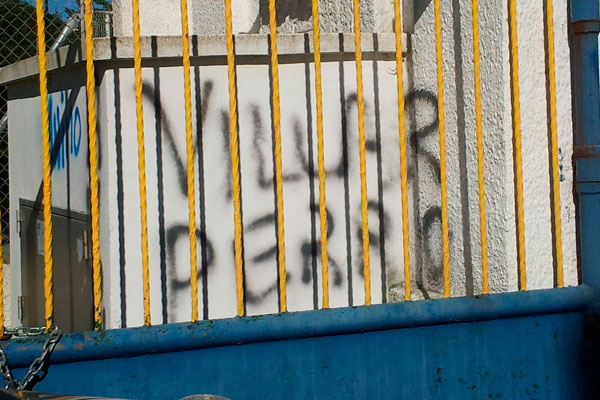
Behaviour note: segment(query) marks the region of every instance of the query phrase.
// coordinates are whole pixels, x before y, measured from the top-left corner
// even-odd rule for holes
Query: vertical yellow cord
[[[443,253],[443,265],[444,297],[451,297],[450,272],[449,232],[448,223],[448,211],[447,188],[446,165],[445,132],[444,90],[443,69],[443,54],[442,31],[441,5],[439,0],[435,0],[434,7],[435,14],[436,48],[437,74],[438,98],[439,139],[440,153],[441,196],[442,239]]]
[[[527,290],[525,250],[524,202],[523,191],[522,152],[520,105],[519,72],[518,51],[517,19],[516,0],[509,0],[509,7],[510,39],[512,87],[513,113],[513,120],[515,163],[516,196],[517,208],[518,257],[519,269],[519,286],[520,290]]]
[[[329,308],[329,282],[328,259],[328,254],[327,250],[328,240],[327,236],[328,232],[326,202],[325,174],[324,157],[324,142],[322,88],[322,74],[321,63],[320,34],[319,17],[318,0],[312,0],[313,29],[314,51],[315,85],[316,96],[317,126],[318,162],[319,188],[319,206],[321,242],[322,278],[323,300],[323,308]]]
[[[359,141],[359,155],[361,190],[361,210],[362,232],[364,275],[365,305],[371,305],[371,287],[370,264],[370,246],[369,241],[368,218],[367,180],[366,171],[366,145],[365,141],[364,104],[364,96],[362,66],[361,31],[360,20],[360,0],[353,0],[354,25],[355,37],[355,54],[357,93],[358,119]]]
[[[275,0],[269,0],[269,17],[270,33],[271,55],[271,69],[273,93],[272,92],[274,137],[275,151],[276,191],[278,239],[278,252],[280,304],[280,312],[287,312],[286,282],[286,267],[285,252],[284,229],[284,215],[282,163],[280,99],[280,92],[278,62],[277,39],[276,11]]]
[[[402,40],[402,17],[400,9],[400,0],[394,0],[395,22],[396,52],[397,81],[398,101],[399,142],[400,146],[400,157],[401,165],[400,169],[401,179],[402,217],[404,264],[405,292],[405,301],[411,300],[411,277],[410,254],[409,222],[408,205],[408,183],[407,160],[405,117],[405,102],[404,98]]]
[[[0,336],[4,336],[5,326],[4,303],[4,272],[3,253],[3,249],[2,242],[3,240],[2,233],[1,214],[0,216]]]
[[[102,292],[99,225],[99,199],[98,176],[98,161],[96,107],[96,89],[94,60],[92,15],[93,11],[92,0],[85,0],[84,5],[84,16],[86,51],[86,59],[87,79],[86,83],[87,93],[89,145],[90,177],[91,223],[92,221],[92,252],[93,274],[94,310],[94,328],[99,330],[102,326]]]
[[[198,290],[197,267],[196,228],[196,218],[195,185],[193,129],[191,90],[189,36],[189,28],[187,0],[181,0],[182,45],[183,55],[184,90],[185,110],[186,136],[187,166],[187,178],[189,221],[190,263],[190,269],[191,299],[192,305],[191,320],[194,322],[198,320]]]
[[[231,4],[232,0],[225,0],[226,33],[228,76],[229,101],[230,113],[230,147],[234,214],[234,221],[235,239],[234,243],[235,251],[236,277],[237,305],[237,312],[238,316],[244,316],[244,297],[242,237],[241,200],[241,193],[239,167],[240,165],[239,154],[237,118],[236,81],[235,58],[234,50],[232,13]]]
[[[38,39],[39,65],[39,79],[41,111],[43,174],[43,205],[44,227],[45,232],[44,237],[44,269],[45,313],[46,327],[49,331],[53,324],[53,269],[52,246],[52,208],[51,200],[52,194],[51,179],[49,122],[48,103],[46,52],[45,27],[43,4],[43,0],[36,0],[37,35]]]
[[[139,184],[140,200],[141,230],[141,240],[142,262],[143,284],[144,325],[151,326],[150,297],[149,266],[148,247],[147,206],[146,180],[145,149],[143,113],[142,76],[142,70],[141,61],[142,61],[141,48],[139,6],[139,0],[132,0],[133,35],[134,55],[135,88],[137,127],[138,153]]]
[[[484,157],[482,118],[481,74],[480,65],[480,43],[478,13],[478,0],[472,0],[473,49],[474,55],[474,75],[475,97],[476,127],[477,144],[479,197],[480,236],[481,244],[482,272],[482,293],[489,294],[488,254],[487,247],[487,230],[486,215],[485,192]]]
[[[552,173],[553,193],[554,228],[555,244],[555,254],[557,281],[557,286],[560,288],[564,287],[563,261],[562,252],[562,239],[561,218],[559,176],[557,115],[556,92],[555,53],[554,43],[553,0],[546,0],[546,14],[547,20],[546,25],[547,29],[548,61],[549,100],[550,110],[551,140]]]

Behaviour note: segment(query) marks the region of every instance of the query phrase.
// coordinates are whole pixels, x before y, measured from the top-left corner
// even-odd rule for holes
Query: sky
[[[80,0],[42,0],[47,3],[48,7],[48,12],[61,15],[63,17],[67,17],[63,10],[66,8],[73,9],[77,9],[79,8],[78,4]],[[36,0],[24,0],[33,5],[35,5]]]

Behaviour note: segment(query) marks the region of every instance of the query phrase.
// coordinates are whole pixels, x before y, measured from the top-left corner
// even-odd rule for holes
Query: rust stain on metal
[[[579,145],[574,147],[573,156],[576,158],[592,159],[599,158],[600,156],[600,155],[596,146],[594,145]]]
[[[582,21],[578,21],[571,24],[572,28],[574,34],[578,34],[595,33],[600,32],[600,21],[596,20],[586,20]]]

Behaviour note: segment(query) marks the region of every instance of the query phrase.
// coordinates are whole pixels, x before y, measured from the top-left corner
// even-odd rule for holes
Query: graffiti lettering
[[[363,279],[362,246],[350,246],[351,239],[360,241],[362,236],[360,220],[349,218],[349,210],[359,209],[361,200],[349,197],[348,178],[357,162],[356,138],[351,137],[357,109],[356,94],[350,91],[342,99],[343,121],[338,152],[328,160],[327,173],[328,185],[343,187],[347,203],[346,210],[328,206],[328,238],[341,243],[335,236],[345,237],[346,246],[329,251],[331,289],[341,293],[348,291],[348,301],[352,305],[352,279]],[[278,294],[278,282],[273,270],[267,280],[263,275],[266,267],[277,263],[277,246],[275,240],[264,240],[276,231],[276,214],[266,202],[267,209],[257,209],[253,204],[251,213],[244,226],[244,243],[254,243],[244,251],[245,305],[254,307],[273,302]],[[426,141],[435,140],[437,129],[437,99],[432,92],[416,89],[406,96],[406,107],[423,109],[431,117],[420,118],[406,136],[411,146],[413,160],[409,164],[409,180],[430,179],[431,183],[439,187],[440,181],[439,161]],[[416,266],[413,278],[425,297],[439,291],[441,271],[437,238],[440,214],[439,204],[434,202],[417,211],[416,230],[417,244],[425,258]],[[271,196],[273,189],[273,177],[268,142],[272,141],[259,104],[252,102],[244,107],[252,118],[251,145],[254,160],[246,168],[252,170],[244,182],[250,191],[262,196]],[[209,116],[220,121],[218,132],[211,133],[222,143],[219,152],[224,165],[220,192],[226,205],[232,198],[230,168],[229,127],[229,111],[212,105],[214,82],[209,80],[198,84],[202,89],[197,116],[200,128]],[[299,258],[290,263],[287,272],[287,286],[312,286],[317,297],[317,264],[320,257],[320,237],[314,230],[309,236],[295,238],[292,244],[286,240],[286,253],[296,254]],[[189,273],[185,273],[176,250],[180,242],[188,239],[187,223],[172,221],[165,226],[168,281],[170,292],[168,314],[176,314],[178,292],[190,289]],[[293,161],[286,169],[283,179],[287,186],[315,180],[312,150],[306,143],[311,132],[300,116],[292,116],[290,130],[294,142]],[[155,88],[146,82],[143,93],[159,114],[162,135],[175,169],[175,186],[184,199],[187,195],[187,170],[173,134],[173,124],[168,114],[163,112]],[[369,198],[368,208],[373,220],[369,233],[371,248],[382,257],[382,269],[387,268],[383,261],[385,241],[391,239],[394,216],[384,209],[380,193],[379,198]],[[201,213],[201,220],[197,235],[202,253],[198,275],[206,285],[207,276],[214,273],[219,265],[229,265],[219,260],[218,243],[233,242],[231,238],[212,237]],[[367,139],[367,155],[378,163],[378,174],[382,174],[380,149],[381,144],[372,139]],[[205,133],[199,128],[197,147],[201,178],[199,192],[204,193],[202,169],[205,151],[202,147]],[[386,177],[379,190],[388,190],[398,183],[399,177]],[[378,109],[371,104],[366,104],[367,118],[377,118]],[[318,206],[312,199],[307,206],[310,215],[318,217]],[[204,287],[205,318],[209,318],[207,304],[208,298]],[[381,136],[393,137],[397,132],[382,132]],[[359,261],[351,265],[348,260],[353,258]],[[418,169],[424,174],[419,178]],[[200,204],[201,211],[206,205]]]
[[[78,157],[80,150],[82,135],[82,124],[81,115],[78,105],[72,109],[65,105],[66,95],[65,91],[48,95],[49,130],[50,138],[50,144],[53,156],[53,169],[60,170],[66,167],[69,156]]]

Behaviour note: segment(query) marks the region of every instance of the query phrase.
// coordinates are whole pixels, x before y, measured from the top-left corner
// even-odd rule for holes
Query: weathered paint
[[[52,360],[58,363],[108,358],[132,357],[150,353],[185,351],[200,348],[283,340],[291,340],[314,337],[329,336],[461,322],[471,322],[554,313],[563,313],[584,310],[591,301],[591,291],[585,286],[554,290],[545,290],[439,300],[431,300],[359,307],[323,310],[252,317],[202,321],[195,323],[183,323],[65,335],[55,350]],[[12,366],[26,366],[40,354],[44,339],[40,337],[35,339],[18,339],[10,342],[5,348]]]
[[[35,389],[50,392],[137,398],[177,398],[194,393],[211,393],[233,398],[405,398],[410,394],[412,398],[489,398],[543,398],[558,393],[557,398],[576,398],[583,388],[578,382],[580,349],[583,336],[583,318],[581,313],[591,301],[590,289],[583,287],[515,293],[467,298],[415,302],[232,319],[65,335],[52,357],[53,364],[46,379]],[[43,338],[13,341],[4,348],[13,367],[25,367],[40,354]]]
[[[583,319],[580,313],[561,314],[507,319],[487,322],[454,324],[319,337],[206,348],[131,357],[116,358],[52,365],[47,378],[35,389],[50,392],[109,396],[142,399],[175,399],[195,393],[211,393],[234,399],[341,399],[354,398],[395,399],[402,398],[451,399],[582,398],[583,388],[579,382],[581,374],[579,351],[583,336]]]
[[[600,369],[598,361],[600,357],[600,320],[598,313],[600,309],[598,291],[600,287],[600,271],[598,263],[600,255],[600,236],[598,229],[600,222],[600,107],[600,78],[598,48],[598,35],[600,31],[600,6],[598,0],[580,0],[571,2],[572,58],[573,100],[575,140],[574,162],[576,170],[576,190],[578,194],[578,242],[582,281],[595,290],[594,303],[586,320],[585,335],[586,339],[581,352],[584,356],[585,377],[588,385],[588,398],[600,398],[600,384],[597,379]]]
[[[598,34],[600,30],[600,13],[598,1],[572,1],[572,22],[574,54],[573,58],[574,104],[575,138],[576,149],[574,156],[576,171],[576,189],[579,195],[579,242],[583,281],[596,288],[600,287],[600,271],[597,267],[597,262],[600,257],[600,236],[597,228],[600,223],[600,148],[600,110],[599,106],[600,100],[598,44]]]

